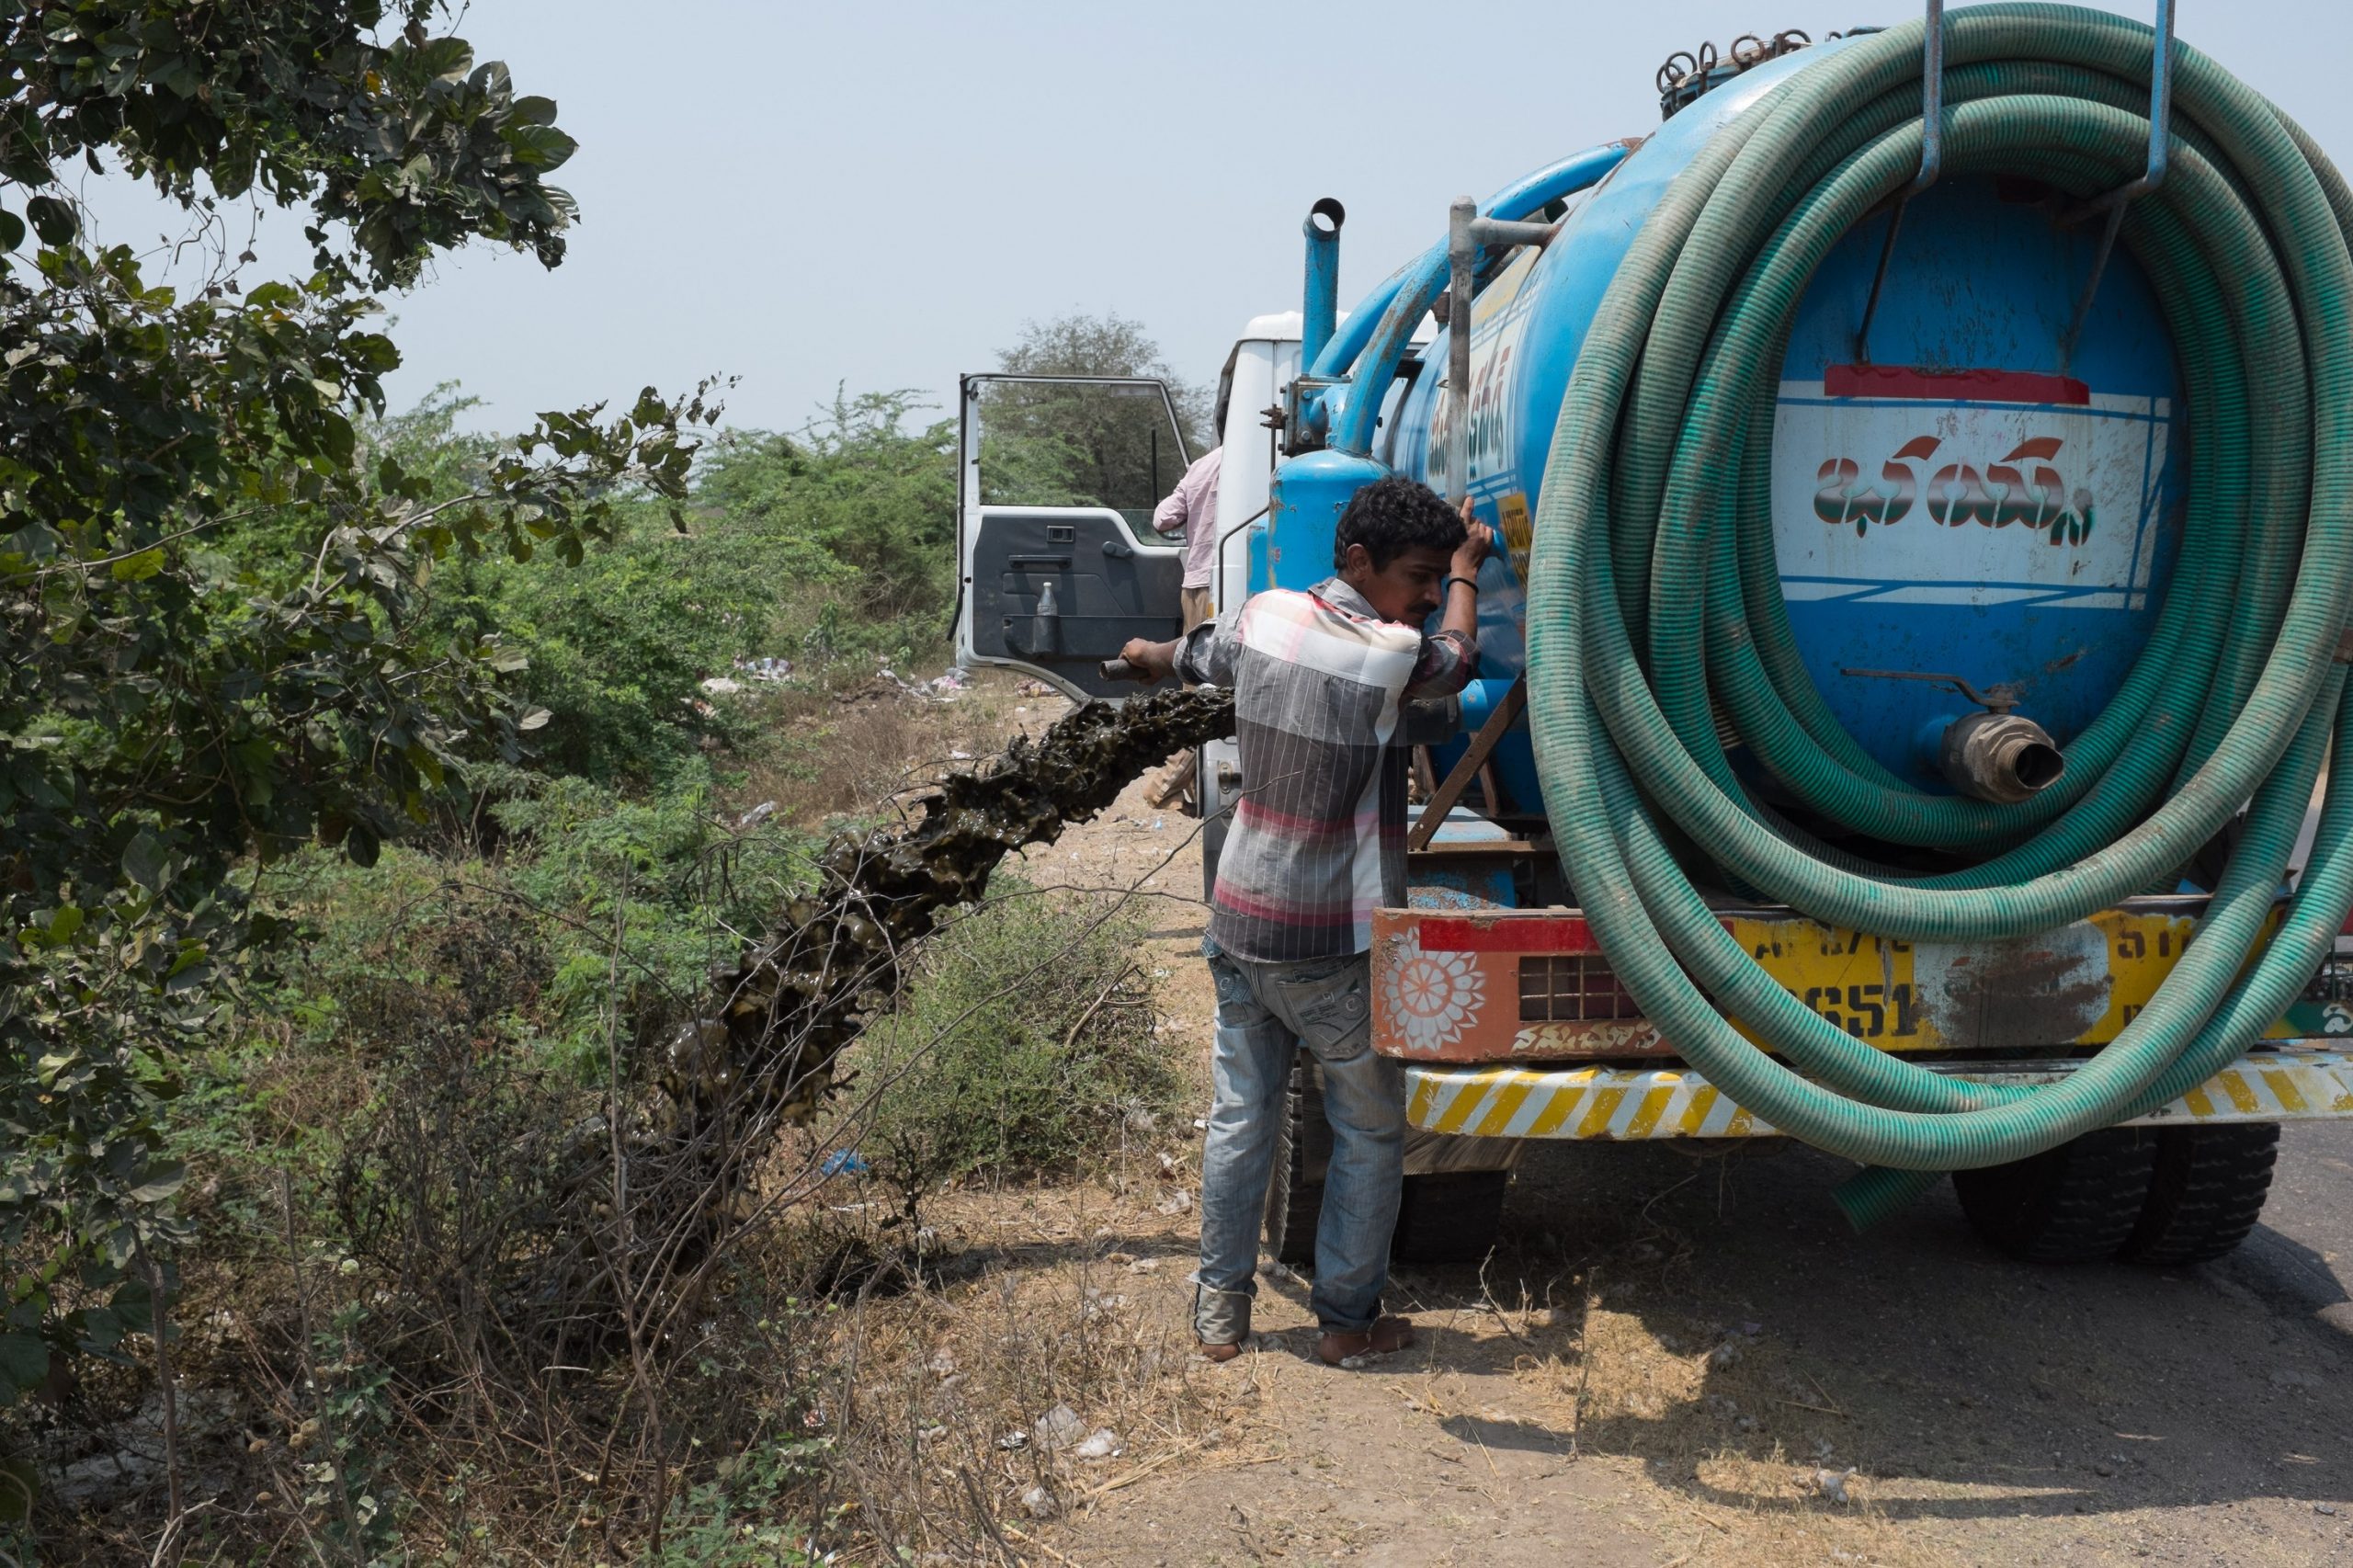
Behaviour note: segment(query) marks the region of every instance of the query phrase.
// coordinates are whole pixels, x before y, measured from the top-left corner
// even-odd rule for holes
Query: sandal
[[[1350,1332],[1326,1331],[1318,1341],[1316,1354],[1327,1365],[1337,1367],[1356,1358],[1391,1353],[1409,1346],[1416,1341],[1410,1319],[1386,1315],[1374,1323],[1369,1329]]]

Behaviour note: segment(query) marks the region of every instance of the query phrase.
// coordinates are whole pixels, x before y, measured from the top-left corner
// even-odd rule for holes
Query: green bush
[[[837,394],[831,407],[790,435],[756,431],[729,431],[712,444],[699,472],[695,498],[704,518],[723,518],[729,530],[762,543],[820,551],[835,566],[826,585],[864,625],[902,620],[943,621],[953,594],[955,573],[955,426],[943,420],[912,432],[902,426],[923,406],[910,392]]]
[[[719,1462],[714,1478],[688,1487],[671,1500],[659,1554],[648,1551],[642,1560],[646,1568],[813,1568],[835,1560],[831,1552],[820,1556],[809,1548],[811,1531],[787,1513],[794,1490],[824,1475],[831,1439],[801,1437],[756,1443]]]
[[[622,1049],[633,1056],[707,1002],[710,966],[732,959],[811,878],[817,839],[772,820],[739,832],[715,813],[708,768],[683,767],[652,796],[634,798],[579,778],[519,774],[495,781],[507,796],[487,809],[502,831],[496,858],[454,858],[393,845],[370,872],[322,851],[295,857],[272,873],[276,901],[310,936],[278,969],[277,988],[261,998],[261,1055],[297,1059],[322,1051],[415,1051],[440,1033],[478,1051],[517,1051],[531,1070],[553,1069],[569,1082],[602,1083],[608,1027],[618,1017]]]
[[[1147,1129],[1176,1103],[1184,1079],[1154,1031],[1141,915],[1131,905],[1086,895],[1043,895],[1000,878],[993,902],[947,927],[926,946],[902,1005],[853,1049],[860,1077],[849,1087],[849,1104],[874,1097],[860,1151],[902,1193],[910,1215],[926,1192],[985,1170],[1030,1175],[1066,1165],[1115,1146],[1123,1128]]]
[[[786,658],[807,681],[940,657],[955,582],[953,426],[906,426],[919,406],[908,392],[841,394],[824,414],[790,434],[733,430],[707,448],[680,527],[666,506],[631,502],[620,506],[616,534],[570,566],[546,551],[527,560],[458,555],[440,562],[426,585],[430,634],[466,642],[490,635],[523,665],[517,687],[549,719],[529,736],[534,767],[633,787],[654,785],[715,741],[744,748],[757,744],[738,706],[704,700],[703,679],[732,675],[740,660]],[[408,412],[367,425],[360,434],[372,462],[390,464],[432,503],[479,487],[500,443],[459,427],[476,402],[445,384]],[[215,540],[211,558],[222,578],[279,594],[309,576],[318,547],[317,519],[292,506],[259,509]]]

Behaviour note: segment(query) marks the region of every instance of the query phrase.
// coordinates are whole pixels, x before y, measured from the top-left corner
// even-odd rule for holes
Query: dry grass
[[[943,1203],[974,1230],[947,1220],[941,1233],[972,1244],[949,1252],[955,1282],[929,1282],[892,1298],[867,1298],[847,1313],[836,1337],[853,1411],[839,1460],[838,1484],[858,1507],[860,1540],[850,1560],[901,1548],[960,1562],[1035,1558],[1021,1543],[1055,1518],[1234,1438],[1227,1387],[1195,1359],[1188,1326],[1153,1275],[1186,1268],[1182,1237],[1109,1233],[1097,1221],[1136,1214],[1103,1189],[1085,1185],[1030,1191],[1012,1244],[989,1244],[1006,1232],[1002,1199]],[[1073,1438],[1110,1432],[1109,1453],[1082,1457],[1076,1442],[1040,1442],[1039,1423],[1060,1406],[1076,1417]]]
[[[973,671],[969,687],[950,699],[917,699],[878,676],[842,685],[747,692],[732,700],[749,703],[768,740],[747,758],[731,795],[744,809],[772,800],[793,824],[816,829],[843,815],[870,812],[927,788],[943,771],[965,766],[1001,748],[1017,729],[1038,733],[1068,710],[1068,701],[1004,670]]]
[[[1795,1562],[1852,1562],[1891,1568],[1931,1568],[1950,1562],[1949,1554],[1899,1527],[1878,1505],[1883,1483],[1868,1473],[1860,1422],[1786,1347],[1756,1326],[1704,1322],[1661,1310],[1657,1301],[1697,1260],[1682,1236],[1651,1223],[1647,1212],[1636,1216],[1625,1237],[1547,1287],[1540,1301],[1523,1289],[1515,1303],[1483,1300],[1495,1358],[1507,1361],[1519,1395],[1516,1415],[1569,1437],[1571,1456],[1624,1470],[1629,1494],[1646,1499],[1655,1529],[1678,1553],[1674,1562],[1770,1568]],[[1436,1411],[1443,1394],[1422,1395]]]
[[[1945,1555],[1908,1538],[1875,1506],[1873,1478],[1853,1469],[1853,1422],[1837,1402],[1774,1343],[1595,1303],[1586,1311],[1567,1357],[1521,1373],[1554,1407],[1567,1400],[1588,1453],[1640,1461],[1669,1514],[1680,1510],[1703,1526],[1706,1550],[1692,1558],[1711,1563],[1777,1565],[1797,1561],[1851,1561],[1903,1568],[1946,1562]]]
[[[181,1540],[193,1560],[364,1562],[386,1549],[418,1562],[786,1563],[804,1540],[848,1563],[1040,1562],[1028,1540],[1053,1520],[1235,1439],[1240,1424],[1222,1385],[1195,1360],[1180,1299],[1163,1286],[1187,1269],[1188,1242],[1148,1207],[1155,1191],[1082,1183],[943,1195],[934,1229],[910,1245],[859,1203],[818,1203],[747,1238],[641,1375],[627,1355],[566,1355],[540,1367],[469,1338],[506,1332],[453,1301],[399,1301],[373,1264],[347,1270],[338,1251],[290,1229],[282,1251],[210,1266],[188,1279],[180,1354],[187,1466],[211,1502]],[[96,1564],[147,1557],[161,1498],[148,1494],[87,1515],[45,1562]],[[89,1450],[154,1446],[141,1408],[143,1371],[102,1369],[81,1397]],[[1028,1436],[1057,1406],[1074,1413],[1078,1438],[1108,1428],[1116,1451],[1094,1458]],[[376,1497],[398,1512],[371,1531],[356,1513]],[[321,1481],[320,1465],[334,1465],[351,1486]]]
[[[1797,1562],[1853,1562],[1859,1568],[1948,1568],[1952,1557],[1903,1529],[1874,1505],[1870,1481],[1859,1476],[1846,1483],[1852,1503],[1838,1506],[1807,1491],[1795,1477],[1800,1471],[1777,1455],[1759,1460],[1734,1453],[1707,1458],[1695,1467],[1695,1481],[1721,1499],[1748,1499],[1687,1506],[1716,1538],[1690,1560],[1732,1568],[1779,1568]]]

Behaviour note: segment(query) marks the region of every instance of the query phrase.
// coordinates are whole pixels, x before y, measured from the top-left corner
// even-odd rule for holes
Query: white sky
[[[1298,305],[1302,218],[1320,195],[1344,201],[1342,306],[1442,233],[1447,206],[1586,146],[1656,125],[1655,67],[1672,50],[1794,26],[1813,33],[1917,14],[1897,0],[1654,0],[1645,4],[1333,5],[1004,1],[977,4],[700,0],[477,0],[459,28],[482,58],[507,61],[520,92],[552,96],[581,150],[556,176],[583,208],[566,264],[549,274],[528,256],[478,248],[449,258],[394,311],[405,365],[389,383],[396,408],[450,379],[486,402],[475,423],[512,430],[540,410],[733,373],[730,424],[795,427],[834,392],[917,387],[944,405],[959,370],[986,368],[1029,318],[1110,310],[1142,322],[1183,375],[1207,381],[1249,315]],[[2345,163],[2353,165],[2353,101],[2342,73],[2353,14],[2340,0],[2179,0],[2179,34],[2282,105]],[[165,223],[118,190],[91,190],[104,237],[139,244]],[[262,228],[265,266],[290,273],[307,259],[295,215],[271,212]],[[2149,19],[2152,0],[2113,0],[2106,8]]]

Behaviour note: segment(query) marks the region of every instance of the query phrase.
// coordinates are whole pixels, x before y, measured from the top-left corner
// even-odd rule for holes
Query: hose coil
[[[1841,1194],[1859,1224],[1903,1199],[1935,1172],[2010,1162],[2165,1103],[2218,1072],[2281,1014],[2327,953],[2353,900],[2353,768],[2338,759],[2308,866],[2275,937],[2263,938],[2290,850],[2347,699],[2337,650],[2353,587],[2353,202],[2325,157],[2268,102],[2191,48],[2176,43],[2171,175],[2127,211],[2119,238],[2152,280],[2182,365],[2191,458],[2181,556],[2152,636],[2107,710],[2068,747],[2064,778],[2022,802],[1922,793],[1870,758],[1832,716],[1800,663],[1781,599],[1771,532],[1768,467],[1777,385],[1796,304],[1829,247],[1911,180],[1921,159],[1920,24],[1859,40],[1795,74],[1718,132],[1665,193],[1608,287],[1574,369],[1536,508],[1529,599],[1530,723],[1547,803],[1570,884],[1624,985],[1669,1040],[1726,1095],[1780,1130],[1876,1168]],[[1851,1039],[1783,990],[1728,935],[1668,844],[1693,843],[1732,880],[1826,923],[1899,940],[1994,941],[2054,929],[2173,878],[2243,805],[2245,827],[2187,953],[2116,1040],[2061,1084],[2030,1090],[1957,1082]],[[1973,6],[1947,18],[1944,134],[1947,172],[2029,176],[2081,201],[2131,178],[2146,151],[2154,35],[2145,25],[2068,6]],[[1720,721],[1807,811],[1858,835],[1975,856],[1967,869],[1921,878],[1879,867],[1810,837],[1750,793],[1728,760]]]

